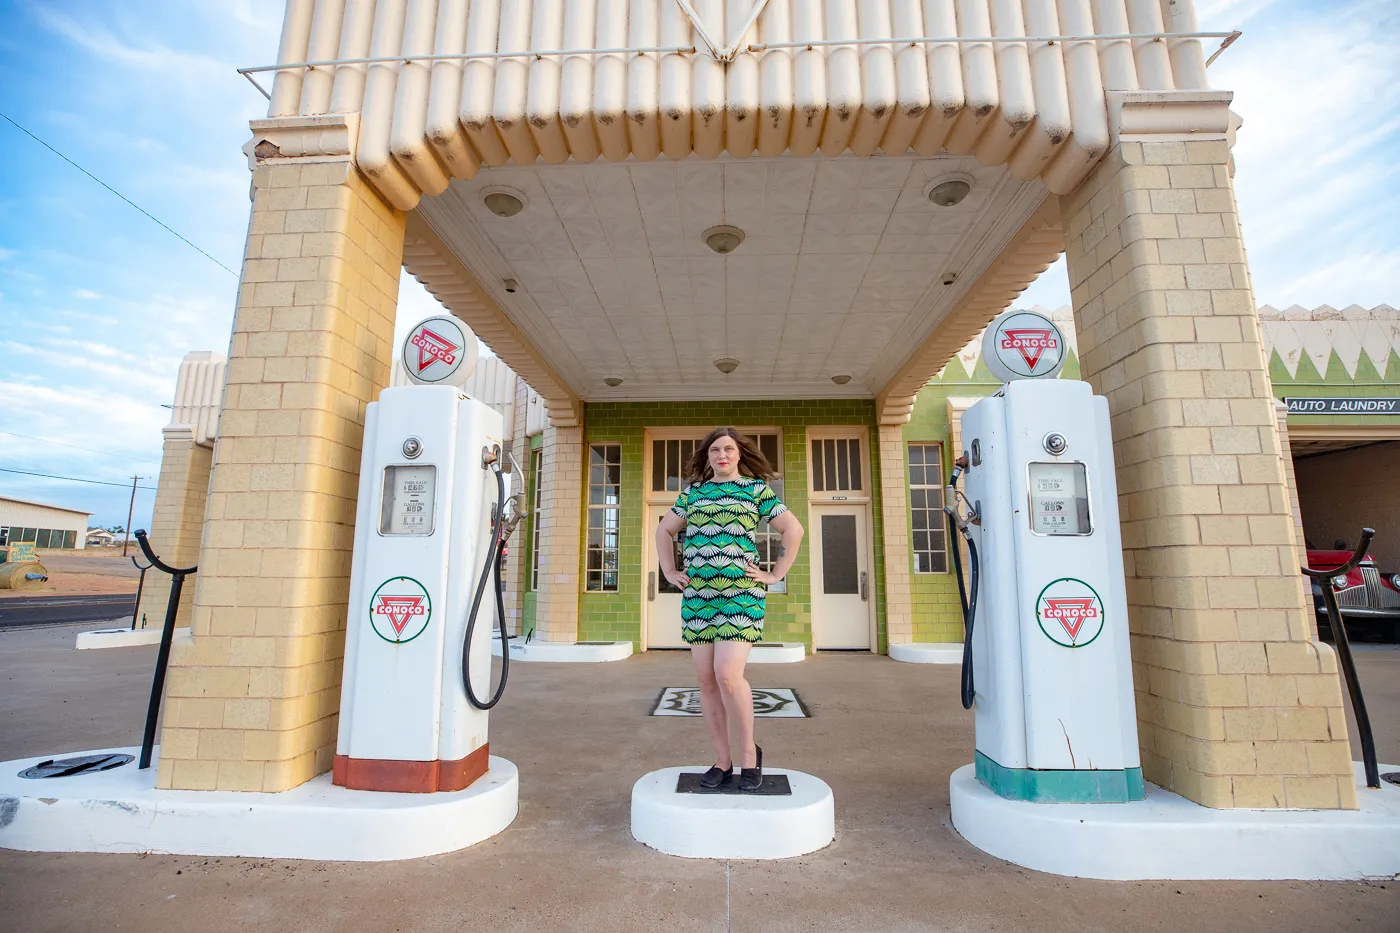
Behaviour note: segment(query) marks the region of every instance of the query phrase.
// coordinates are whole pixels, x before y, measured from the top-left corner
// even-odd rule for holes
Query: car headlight
[[[1339,575],[1332,578],[1332,582],[1335,589],[1345,589],[1348,585],[1348,578],[1344,575]]]
[[[1400,574],[1395,574],[1390,577],[1390,584],[1398,590],[1400,590]]]

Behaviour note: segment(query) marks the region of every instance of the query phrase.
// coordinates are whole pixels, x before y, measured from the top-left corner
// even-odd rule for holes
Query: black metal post
[[[1358,546],[1350,559],[1342,567],[1325,570],[1314,570],[1306,566],[1302,567],[1304,573],[1318,582],[1322,592],[1340,663],[1356,719],[1368,788],[1380,788],[1380,780],[1372,730],[1360,685],[1345,625],[1331,583],[1331,578],[1348,573],[1364,559],[1375,532],[1370,528],[1363,528]]]
[[[173,576],[164,627],[162,632],[149,702],[138,769],[143,770],[149,768],[153,751],[156,731],[173,633],[185,576],[197,573],[197,565],[186,568],[173,568],[162,562],[152,551],[145,530],[137,530],[135,536],[150,565]]]
[[[150,569],[150,565],[144,566],[140,565],[133,555],[131,558],[133,565],[139,569],[140,573],[138,584],[138,589],[134,606],[131,627],[132,632],[136,630],[140,604],[144,585],[144,578],[146,571]]]

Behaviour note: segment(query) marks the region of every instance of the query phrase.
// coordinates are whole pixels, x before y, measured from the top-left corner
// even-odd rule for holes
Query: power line
[[[147,217],[230,274],[238,277],[237,273],[212,256],[122,194],[5,114],[0,111],[0,117],[43,146]]]
[[[125,483],[116,483],[83,478],[70,477],[4,468],[0,468],[0,472],[39,477],[60,480],[119,487],[125,489],[130,487]],[[154,491],[156,487],[137,486],[136,488]]]
[[[7,431],[0,431],[0,434],[36,441],[42,442],[74,449],[86,451],[148,464],[159,463],[157,461],[135,458],[109,451],[75,445],[53,441],[49,439]]]

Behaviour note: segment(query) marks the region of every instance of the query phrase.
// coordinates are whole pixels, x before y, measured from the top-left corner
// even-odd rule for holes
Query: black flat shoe
[[[731,773],[733,769],[722,769],[717,764],[709,768],[699,779],[700,786],[711,789],[719,787]]]
[[[757,790],[762,786],[763,778],[762,770],[763,754],[760,746],[756,746],[756,765],[752,768],[741,768],[738,789],[743,792],[752,792]]]

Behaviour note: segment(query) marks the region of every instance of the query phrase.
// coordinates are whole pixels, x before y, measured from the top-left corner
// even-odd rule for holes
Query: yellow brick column
[[[530,478],[529,472],[531,460],[528,437],[525,432],[528,412],[528,389],[522,378],[515,376],[514,403],[512,416],[510,450],[515,462],[516,472],[513,478],[515,491],[521,493],[526,514],[517,526],[509,542],[504,584],[505,588],[503,600],[507,618],[508,630],[513,634],[521,634],[523,610],[523,597],[528,576],[527,553],[525,545],[526,529],[531,518],[528,511],[532,506],[528,498]]]
[[[878,443],[881,477],[881,508],[882,512],[887,642],[891,644],[906,644],[914,641],[911,570],[911,548],[909,535],[908,494],[903,425],[878,425]]]
[[[176,641],[168,679],[158,783],[163,788],[282,791],[329,769],[334,751],[364,408],[388,380],[405,226],[405,215],[387,206],[346,161],[259,166],[253,176],[254,196],[195,590],[192,637]]]
[[[1080,190],[1060,200],[1083,375],[1109,402],[1114,436],[1144,774],[1151,781],[1210,807],[1356,807],[1339,679],[1332,650],[1315,641],[1297,567],[1297,547],[1269,381],[1228,167],[1229,150],[1223,139],[1192,141],[1123,141],[1114,146]]]
[[[540,541],[535,545],[539,550],[539,576],[536,607],[535,637],[546,641],[573,642],[578,639],[578,611],[580,595],[580,574],[583,525],[584,430],[582,426],[559,428],[550,426],[545,430],[542,442]]]
[[[165,563],[178,567],[190,566],[198,562],[212,462],[212,448],[196,444],[192,425],[181,424],[165,427],[163,456],[149,535],[152,548]],[[169,599],[171,577],[153,568],[147,572],[137,613],[138,621],[144,612],[149,630],[163,627]],[[194,597],[194,586],[185,585],[176,619],[176,627],[189,627]],[[138,549],[137,559],[146,562]]]

